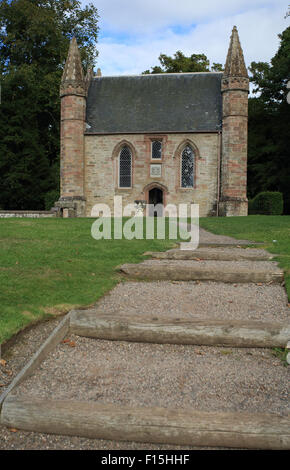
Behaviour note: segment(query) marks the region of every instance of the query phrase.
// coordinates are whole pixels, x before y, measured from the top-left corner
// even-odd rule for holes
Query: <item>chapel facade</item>
[[[188,73],[106,77],[98,72],[95,76],[91,69],[84,75],[77,43],[74,37],[71,41],[60,87],[61,107],[61,194],[56,206],[62,216],[90,217],[94,204],[107,204],[113,212],[114,196],[123,196],[123,204],[140,204],[144,207],[148,204],[199,204],[200,216],[247,216],[247,133],[249,80],[237,29],[233,27],[224,72]]]

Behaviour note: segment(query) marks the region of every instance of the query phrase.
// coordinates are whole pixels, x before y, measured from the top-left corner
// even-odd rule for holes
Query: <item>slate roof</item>
[[[222,116],[222,108],[221,85],[222,73],[218,72],[203,73],[155,74],[150,75],[128,76],[94,77],[88,89],[86,122],[88,125],[85,134],[128,133],[151,133],[216,131],[221,128]]]

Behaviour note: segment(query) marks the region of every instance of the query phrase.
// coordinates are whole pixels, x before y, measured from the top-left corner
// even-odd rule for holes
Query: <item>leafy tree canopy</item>
[[[193,54],[188,57],[184,55],[182,51],[177,51],[173,57],[168,56],[164,54],[160,54],[159,59],[161,66],[157,66],[151,67],[151,71],[149,70],[144,71],[143,74],[171,73],[188,72],[201,72],[218,71],[222,71],[222,65],[218,63],[214,63],[210,68],[210,62],[205,54]]]
[[[282,103],[285,99],[285,95],[288,81],[290,78],[290,26],[277,36],[280,38],[280,46],[276,54],[271,60],[270,64],[263,62],[252,62],[249,69],[252,75],[250,79],[256,87],[253,92],[260,92],[264,102],[269,104],[278,103]]]

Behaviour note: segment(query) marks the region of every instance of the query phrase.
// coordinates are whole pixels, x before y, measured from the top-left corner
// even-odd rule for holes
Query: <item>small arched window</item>
[[[152,141],[151,152],[151,158],[154,159],[161,159],[162,157],[162,141],[157,140],[153,140],[155,141]]]
[[[132,154],[130,148],[127,146],[123,146],[120,152],[119,159],[119,187],[122,188],[130,188],[132,185]]]
[[[186,145],[186,146],[182,152],[181,161],[181,187],[185,188],[189,188],[193,187],[194,183],[194,152],[191,146],[190,145]]]

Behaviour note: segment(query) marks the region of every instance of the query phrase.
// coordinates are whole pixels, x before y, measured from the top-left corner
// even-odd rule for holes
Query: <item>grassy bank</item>
[[[221,234],[231,236],[240,239],[245,239],[259,242],[263,242],[263,248],[276,255],[280,266],[285,272],[285,281],[289,300],[290,298],[290,216],[269,216],[255,215],[246,217],[200,218],[200,226],[205,229],[217,234]]]
[[[60,314],[68,311],[75,306],[88,305],[94,302],[118,282],[118,274],[114,271],[115,267],[126,262],[138,262],[145,258],[141,255],[146,251],[164,250],[169,248],[175,243],[171,240],[94,240],[91,235],[92,219],[14,219],[0,219],[0,344],[27,325],[45,317]]]

